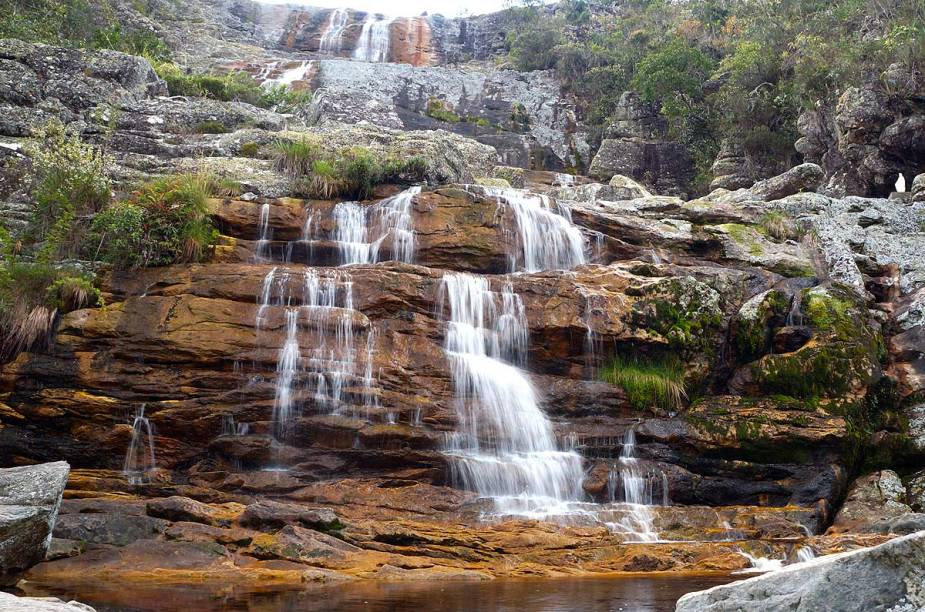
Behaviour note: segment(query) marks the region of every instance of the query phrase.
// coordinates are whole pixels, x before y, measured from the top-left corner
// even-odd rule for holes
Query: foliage
[[[33,164],[35,187],[33,194],[36,204],[34,217],[29,230],[33,240],[43,243],[36,254],[37,260],[47,263],[59,256],[72,256],[77,253],[87,218],[105,206],[111,196],[111,186],[107,173],[111,161],[99,148],[82,142],[78,134],[65,128],[56,118],[34,134],[37,143],[30,152]]]
[[[220,121],[208,120],[210,121],[205,121],[198,124],[193,128],[193,132],[199,134],[223,134],[228,132],[228,129]]]
[[[444,101],[432,97],[428,102],[425,112],[426,115],[437,120],[450,123],[457,123],[461,121],[461,117],[449,109]]]
[[[184,174],[155,180],[140,186],[127,201],[116,202],[94,218],[92,232],[99,258],[117,267],[125,269],[146,266],[156,266],[201,260],[219,236],[209,221],[207,197],[215,190],[214,178],[198,175]]]
[[[280,113],[292,113],[311,102],[312,98],[311,92],[307,90],[299,90],[283,84],[275,84],[268,88],[264,88],[258,106],[270,109]]]
[[[870,82],[896,62],[906,74],[922,73],[925,61],[925,4],[903,0],[778,0],[770,3],[762,0],[690,0],[680,3],[667,0],[634,0],[619,4],[618,12],[579,0],[564,1],[554,8],[526,0],[524,5],[507,10],[509,59],[518,70],[555,69],[561,81],[575,96],[593,139],[602,138],[622,93],[633,88],[660,108],[669,123],[669,138],[685,145],[695,162],[699,176],[705,179],[723,138],[741,143],[750,159],[760,166],[788,166],[799,159],[792,145],[797,137],[796,121],[800,113],[821,103],[831,105],[846,87]],[[598,6],[589,15],[587,6]]]
[[[378,159],[369,149],[362,147],[352,147],[340,150],[332,154],[324,151],[316,139],[304,138],[296,141],[278,141],[274,144],[276,169],[292,176],[294,192],[305,197],[329,199],[339,196],[361,199],[369,198],[376,185],[387,183],[411,183],[423,181],[426,177],[427,163],[422,157],[417,156],[401,159],[390,158]]]
[[[684,379],[684,368],[682,363],[674,357],[668,356],[657,358],[629,357],[624,355],[616,355],[600,373],[603,379],[622,388],[632,406],[639,410],[662,410],[668,412],[678,412],[687,396]]]
[[[281,112],[292,112],[311,101],[311,92],[295,90],[285,85],[276,85],[265,89],[249,72],[235,71],[222,74],[208,74],[194,73],[173,62],[148,56],[158,77],[166,82],[170,95],[193,97],[204,97],[221,101],[238,101]]]

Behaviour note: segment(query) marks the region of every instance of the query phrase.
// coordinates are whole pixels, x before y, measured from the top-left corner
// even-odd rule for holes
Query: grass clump
[[[311,101],[311,93],[307,91],[295,90],[285,85],[277,85],[267,88],[262,86],[260,82],[247,72],[237,71],[220,74],[206,74],[194,73],[173,62],[147,55],[159,78],[165,81],[170,95],[193,97],[203,97],[221,101],[234,101],[247,103],[252,105],[285,113],[291,113]]]
[[[97,255],[104,261],[120,269],[165,265],[201,260],[219,236],[209,219],[207,199],[215,190],[214,179],[202,175],[184,174],[155,180],[140,186],[128,200],[113,204],[94,218],[92,229],[97,245]]]
[[[657,358],[632,357],[617,355],[603,368],[601,375],[604,380],[621,387],[624,391],[632,407],[639,410],[674,412],[680,411],[687,396],[685,385],[683,364],[677,359],[669,356]]]
[[[791,240],[800,240],[805,234],[801,227],[781,211],[770,211],[763,216],[760,222],[760,230],[766,235],[780,241]]]
[[[197,134],[223,134],[228,133],[229,130],[220,121],[208,120],[210,121],[205,121],[198,124],[193,128],[193,132]]]
[[[262,154],[262,148],[259,143],[253,142],[245,142],[240,147],[239,152],[240,156],[250,158],[260,158]]]

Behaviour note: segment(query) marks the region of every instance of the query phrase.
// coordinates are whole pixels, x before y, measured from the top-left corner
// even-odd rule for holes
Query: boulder
[[[24,570],[43,560],[47,552],[59,510],[70,467],[65,461],[32,466],[0,469],[0,580]]]
[[[620,200],[632,200],[638,198],[646,197],[652,195],[640,183],[626,176],[617,174],[613,176],[608,183],[612,190],[609,199]]]
[[[300,525],[305,527],[323,530],[335,530],[342,526],[338,517],[331,509],[311,507],[295,503],[280,502],[267,499],[258,501],[247,506],[240,520],[242,525],[258,529],[279,529],[289,525]]]
[[[925,469],[914,474],[907,479],[907,488],[909,503],[913,510],[920,512],[925,512]]]
[[[506,180],[509,184],[509,186],[516,188],[525,188],[525,171],[523,168],[508,166],[494,166],[491,177]]]
[[[114,513],[91,513],[61,514],[53,532],[56,538],[68,539],[117,546],[125,546],[135,541],[155,539],[167,529],[168,521],[156,518],[112,512]]]
[[[730,139],[723,139],[718,154],[711,168],[711,172],[714,177],[710,184],[710,190],[721,189],[734,190],[751,187],[754,181],[748,159],[742,145]]]
[[[73,600],[66,602],[60,599],[52,597],[18,597],[11,594],[0,592],[0,612],[95,612],[94,608]]]
[[[677,601],[676,612],[728,612],[757,609],[769,612],[807,612],[819,610],[890,610],[915,612],[925,606],[925,591],[922,587],[925,570],[925,532],[919,532],[869,548],[821,557],[811,561],[788,566],[783,569],[745,580],[685,595]]]
[[[906,504],[907,493],[898,475],[890,469],[866,475],[856,480],[849,489],[846,500],[836,516],[833,524],[830,528],[830,533],[882,531],[890,529],[885,525],[891,520],[912,513],[912,509]]]
[[[912,202],[925,202],[925,173],[916,175],[913,180],[909,190]]]
[[[766,201],[777,200],[798,193],[806,191],[815,191],[823,181],[824,175],[822,168],[815,164],[805,163],[794,167],[782,174],[759,182],[754,185],[748,190],[760,199]]]
[[[149,516],[173,521],[183,521],[199,523],[215,526],[229,525],[244,508],[242,505],[231,503],[218,506],[209,505],[186,497],[178,496],[155,499],[148,501],[146,511]]]

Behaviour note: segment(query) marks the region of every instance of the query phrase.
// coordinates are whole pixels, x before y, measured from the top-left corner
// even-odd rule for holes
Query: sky
[[[392,16],[416,16],[426,11],[430,14],[439,13],[447,17],[454,17],[462,15],[475,15],[493,12],[503,9],[510,5],[511,0],[303,0],[259,0],[260,2],[276,4],[301,4],[311,6],[331,8],[345,7],[355,9],[359,11],[381,13]]]

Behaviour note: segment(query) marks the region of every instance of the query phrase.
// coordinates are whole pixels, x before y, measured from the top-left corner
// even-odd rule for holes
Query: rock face
[[[377,64],[336,60],[322,60],[313,65],[312,87],[315,93],[309,116],[312,123],[332,121],[351,123],[365,121],[395,129],[442,129],[462,134],[495,147],[499,152],[503,164],[531,168],[581,167],[590,158],[590,149],[572,103],[564,98],[552,75],[544,72],[519,73],[508,70],[466,70],[448,67],[416,67],[405,64]]]
[[[907,493],[898,475],[890,469],[870,474],[855,481],[851,486],[844,504],[837,515],[831,528],[832,532],[866,530],[875,529],[878,522],[885,522],[912,512],[911,508],[907,505]]]
[[[688,153],[682,146],[667,140],[667,125],[654,106],[643,102],[635,92],[625,92],[613,114],[612,122],[588,170],[589,175],[606,181],[616,174],[623,174],[643,183],[659,194],[682,196],[688,195],[694,173],[693,163]]]
[[[23,571],[43,560],[51,538],[69,471],[68,463],[61,461],[36,466],[0,469],[0,579],[5,579],[18,572]]]
[[[717,612],[759,608],[770,611],[806,611],[826,609],[903,610],[918,610],[925,606],[925,594],[921,591],[925,572],[925,531],[899,538],[873,548],[821,558],[750,579],[683,596],[677,603],[676,612]]]
[[[850,87],[843,92],[834,108],[821,107],[804,113],[799,119],[798,128],[802,136],[795,145],[806,161],[821,165],[827,177],[826,193],[836,196],[851,194],[885,197],[891,192],[899,174],[904,173],[908,181],[920,171],[925,160],[925,148],[920,135],[925,127],[925,119],[910,101],[921,95],[923,84],[921,77],[895,65],[865,87]],[[896,76],[903,81],[898,87],[894,82]]]
[[[5,612],[15,612],[19,611],[38,612],[96,612],[91,607],[76,601],[65,602],[59,599],[54,598],[22,597],[0,592],[0,611]]]

